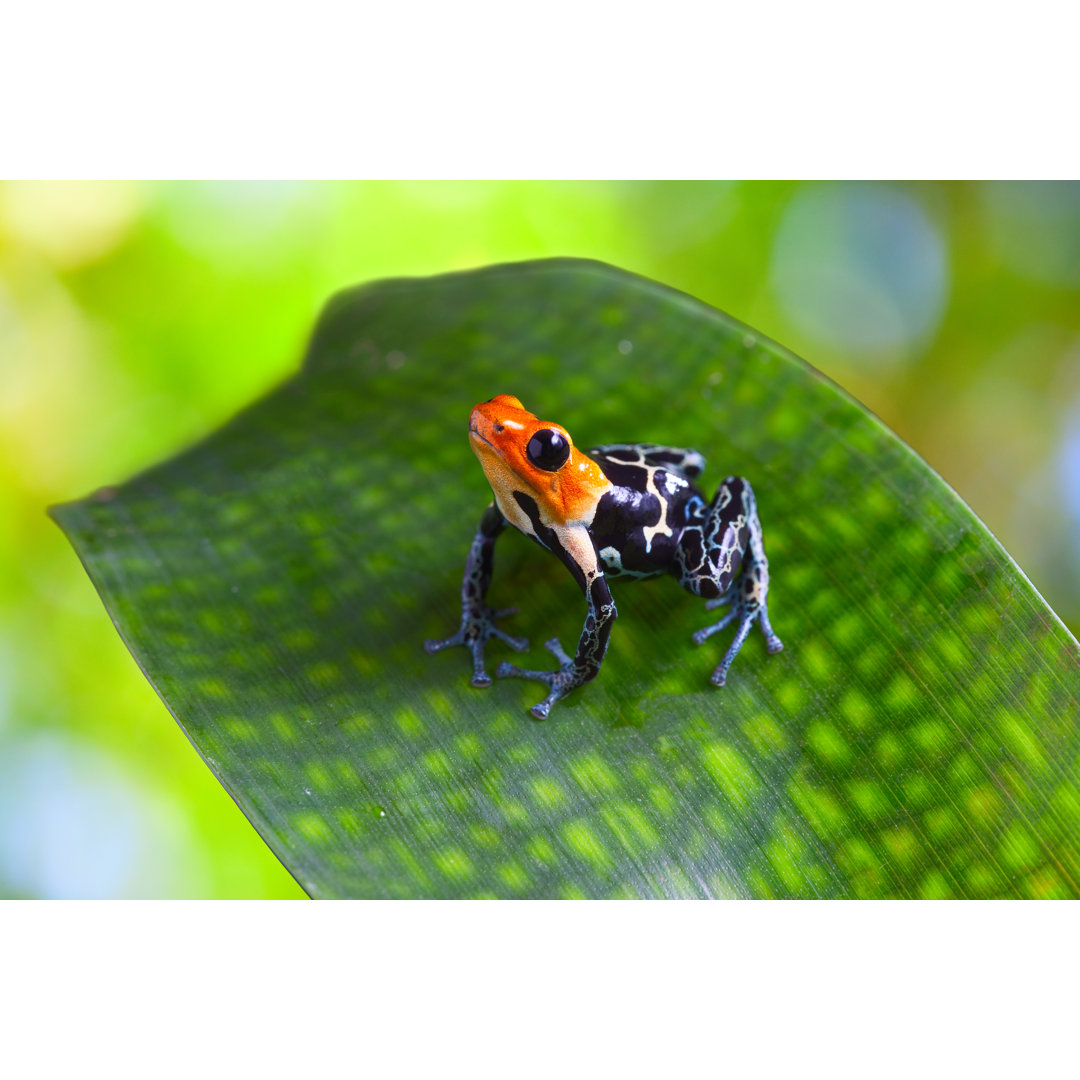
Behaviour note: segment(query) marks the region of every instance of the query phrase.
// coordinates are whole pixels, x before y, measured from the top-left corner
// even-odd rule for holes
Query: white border
[[[1002,1077],[1054,1075],[1074,1059],[1074,976],[1080,956],[1073,905],[1062,903],[856,903],[703,902],[391,903],[26,903],[0,904],[0,947],[5,960],[0,992],[8,1075],[43,1077],[105,1072],[112,1076],[428,1076],[556,1077],[655,1076]]]
[[[0,175],[228,177],[354,175],[368,178],[837,177],[1077,176],[1080,158],[1075,137],[1075,18],[1065,6],[1032,0],[1021,8],[923,0],[892,6],[849,2],[695,3],[673,0],[659,6],[577,0],[513,6],[462,0],[454,4],[400,0],[393,5],[309,3],[291,6],[224,0],[139,5],[115,1],[37,0],[5,10],[0,89],[4,118]]]

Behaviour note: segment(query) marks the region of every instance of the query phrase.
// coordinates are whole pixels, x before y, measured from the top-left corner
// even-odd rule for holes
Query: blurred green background
[[[199,438],[295,369],[320,306],[338,288],[389,275],[425,275],[501,261],[561,255],[599,258],[686,290],[791,347],[869,406],[929,461],[990,526],[1075,634],[1080,622],[1080,184],[599,183],[26,183],[0,185],[0,897],[285,897],[302,895],[197,757],[121,644],[83,571],[44,507],[124,478]]]

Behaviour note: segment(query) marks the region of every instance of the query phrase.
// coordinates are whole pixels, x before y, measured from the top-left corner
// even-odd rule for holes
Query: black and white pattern
[[[707,600],[707,610],[729,603],[732,608],[722,620],[693,635],[698,644],[734,621],[738,624],[734,640],[712,676],[713,683],[720,686],[755,621],[760,621],[769,652],[779,652],[783,645],[769,623],[767,604],[769,571],[753,488],[746,479],[729,475],[708,505],[692,481],[704,471],[704,457],[696,451],[646,444],[598,446],[588,451],[616,487],[602,497],[590,530],[609,577],[649,577],[671,571],[686,590]]]
[[[545,719],[556,702],[595,677],[600,670],[617,613],[607,579],[651,577],[671,572],[686,590],[705,599],[707,610],[729,604],[727,615],[693,635],[699,644],[732,623],[738,623],[734,639],[711,677],[714,684],[723,685],[729,668],[755,622],[760,622],[770,653],[783,648],[769,622],[767,606],[769,571],[754,493],[748,480],[727,476],[709,504],[694,483],[705,467],[704,457],[696,451],[651,444],[611,444],[586,451],[611,482],[584,520],[565,522],[546,520],[533,494],[510,484],[488,509],[472,542],[462,586],[462,624],[454,636],[425,643],[429,653],[462,643],[471,649],[474,663],[473,686],[486,686],[492,683],[484,668],[484,644],[493,635],[520,652],[528,643],[505,633],[494,622],[502,614],[488,607],[485,600],[492,573],[494,542],[508,522],[558,557],[574,577],[586,598],[587,612],[574,657],[569,656],[555,637],[545,643],[561,664],[555,671],[527,670],[503,660],[496,675],[542,681],[550,689],[547,697],[530,710],[536,719]]]
[[[532,529],[530,535],[542,546],[555,553],[571,572],[586,597],[587,612],[574,658],[567,655],[556,637],[544,644],[561,662],[560,668],[553,672],[522,669],[506,661],[501,662],[497,670],[498,677],[516,677],[545,682],[550,691],[547,697],[530,710],[535,719],[546,719],[553,704],[576,688],[592,680],[600,669],[617,612],[603,571],[597,561],[595,546],[586,526],[544,525],[535,499],[522,492],[514,492],[515,501],[527,517]]]
[[[597,551],[608,575],[613,578],[646,578],[669,572],[678,547],[678,537],[686,522],[686,506],[697,491],[692,482],[705,466],[704,457],[696,451],[651,444],[613,444],[590,448],[586,453],[597,462],[614,487],[600,498],[590,529]]]

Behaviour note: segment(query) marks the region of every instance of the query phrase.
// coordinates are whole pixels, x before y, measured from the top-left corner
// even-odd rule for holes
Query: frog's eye
[[[530,439],[526,448],[527,458],[532,464],[546,471],[556,471],[568,460],[570,449],[569,443],[563,435],[553,429],[540,429]]]

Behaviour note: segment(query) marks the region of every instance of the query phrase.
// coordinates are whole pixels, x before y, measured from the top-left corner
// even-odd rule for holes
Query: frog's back
[[[632,443],[628,444],[608,444],[587,449],[586,454],[598,463],[612,483],[626,483],[614,478],[608,467],[623,475],[628,475],[627,467],[639,469],[643,479],[650,470],[661,468],[691,482],[695,480],[703,473],[706,463],[702,454],[695,450],[648,443]],[[637,486],[631,483],[625,486]]]
[[[612,444],[588,449],[586,454],[597,462],[614,487],[600,499],[590,531],[607,575],[613,578],[640,578],[656,576],[671,571],[682,532],[692,513],[692,506],[705,504],[692,481],[704,468],[704,459],[699,452],[651,444]]]

